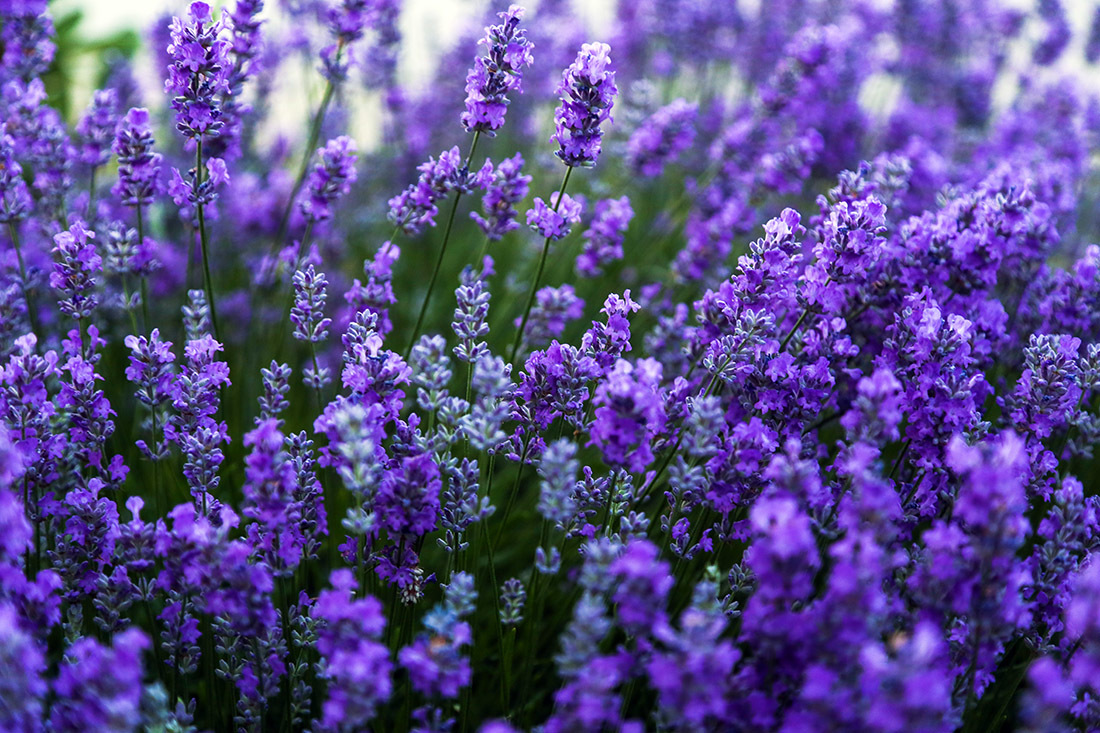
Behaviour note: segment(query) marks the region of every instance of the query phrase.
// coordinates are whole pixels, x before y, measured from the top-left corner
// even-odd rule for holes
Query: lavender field
[[[0,1],[0,732],[198,731],[703,732],[1100,731],[1100,254],[1100,11],[1054,0],[1024,6],[991,0],[620,0],[582,14],[567,1],[447,5],[454,45],[432,35],[412,43],[402,0],[180,0],[150,26],[89,37],[98,4]]]

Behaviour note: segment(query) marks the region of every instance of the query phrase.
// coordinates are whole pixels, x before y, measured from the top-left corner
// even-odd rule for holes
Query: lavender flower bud
[[[482,200],[482,208],[485,213],[485,218],[475,212],[471,212],[470,216],[490,240],[496,241],[509,231],[519,228],[519,223],[515,221],[518,213],[514,207],[527,196],[532,176],[522,174],[523,158],[518,152],[514,157],[503,160],[497,167],[492,182],[487,188]]]
[[[618,199],[607,199],[597,202],[592,223],[584,234],[585,243],[582,253],[576,257],[576,272],[583,277],[594,277],[602,273],[604,267],[615,261],[623,259],[622,245],[625,233],[634,215],[628,197],[624,196]]]
[[[63,297],[59,303],[61,311],[77,320],[88,318],[98,303],[98,297],[95,291],[97,274],[102,271],[102,260],[91,241],[95,236],[94,232],[86,228],[83,221],[78,220],[69,229],[54,236],[55,246],[53,250],[56,257],[54,270],[50,276],[50,285],[61,292]]]
[[[506,95],[512,91],[521,91],[522,68],[533,63],[531,52],[532,45],[526,40],[526,30],[518,27],[525,11],[519,5],[511,5],[507,11],[498,13],[503,22],[486,28],[486,37],[478,42],[488,47],[487,57],[477,57],[466,78],[466,109],[462,116],[462,124],[468,132],[482,132],[491,137],[502,127],[509,100]]]
[[[627,144],[627,165],[638,175],[653,177],[660,175],[666,165],[676,160],[682,152],[690,148],[695,139],[695,123],[699,105],[678,99],[653,113],[632,135]]]
[[[160,171],[162,155],[152,152],[154,141],[149,124],[149,111],[142,108],[131,108],[118,126],[113,147],[119,163],[119,179],[112,192],[120,198],[122,204],[128,206],[143,206],[151,204],[160,190]]]
[[[582,203],[574,199],[568,194],[563,194],[559,206],[557,191],[551,197],[551,205],[547,205],[539,196],[534,199],[533,206],[527,213],[527,225],[542,237],[555,241],[565,238],[570,232],[571,225],[579,222],[582,210]]]
[[[176,127],[186,138],[193,139],[217,135],[223,125],[220,99],[227,93],[226,72],[228,68],[228,42],[220,37],[224,27],[223,21],[213,21],[209,5],[203,2],[192,2],[189,8],[187,21],[175,16],[171,24],[171,42],[167,50],[170,60],[165,89],[172,98],[171,106],[176,112]]]
[[[564,72],[558,90],[560,104],[555,113],[555,134],[550,138],[561,146],[556,154],[566,165],[587,167],[595,164],[601,151],[602,133],[600,126],[603,122],[611,120],[611,111],[617,91],[614,79],[615,73],[611,69],[610,46],[604,43],[585,43],[574,61]]]
[[[327,298],[327,279],[323,273],[316,273],[314,267],[311,263],[306,269],[296,271],[294,276],[295,300],[289,317],[295,328],[293,334],[296,339],[313,343],[319,343],[327,338],[331,319],[324,317],[324,309]]]
[[[91,102],[77,126],[76,130],[80,144],[80,161],[94,168],[105,164],[109,160],[115,128],[118,122],[117,115],[117,93],[112,89],[105,89],[94,92]]]
[[[537,507],[539,513],[547,520],[562,529],[573,517],[575,508],[572,496],[579,464],[576,458],[577,445],[564,438],[548,445],[540,460],[538,471],[541,478],[539,499]]]

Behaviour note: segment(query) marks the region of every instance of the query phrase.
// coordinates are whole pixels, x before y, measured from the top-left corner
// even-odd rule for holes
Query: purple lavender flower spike
[[[319,722],[323,730],[344,731],[360,729],[372,720],[379,705],[388,700],[392,689],[390,652],[379,641],[385,626],[382,604],[370,595],[356,599],[357,590],[352,572],[346,569],[334,570],[330,580],[332,587],[321,592],[312,613],[325,624],[317,640],[317,649],[323,660],[323,676],[329,681],[328,696],[322,707],[322,716]]]
[[[131,108],[117,127],[113,150],[119,160],[119,179],[113,190],[123,205],[138,207],[150,205],[161,189],[160,172],[162,156],[153,151],[154,141],[149,122],[149,111],[143,108]]]
[[[542,237],[554,241],[560,240],[569,235],[572,224],[579,223],[582,210],[582,203],[574,199],[568,194],[561,194],[561,204],[557,204],[559,195],[556,191],[551,197],[551,205],[547,205],[541,198],[535,197],[533,207],[527,213],[527,220],[528,226]]]
[[[556,154],[568,167],[589,167],[595,164],[601,151],[602,135],[601,124],[611,120],[611,112],[617,92],[614,72],[611,68],[610,46],[604,43],[586,43],[582,47],[575,60],[563,73],[558,92],[560,103],[555,113],[556,130],[551,139],[560,145]]]
[[[33,206],[33,202],[25,182],[22,177],[22,167],[15,158],[15,141],[9,134],[0,134],[0,224],[9,224],[20,221],[27,216]]]
[[[497,241],[510,231],[519,228],[519,223],[515,221],[517,214],[515,206],[526,198],[532,177],[521,172],[524,162],[521,153],[502,161],[497,165],[492,182],[488,187],[482,199],[482,207],[486,216],[482,216],[472,211],[470,215],[489,240]]]
[[[228,92],[226,76],[229,66],[228,56],[229,42],[220,37],[225,26],[221,20],[214,21],[208,4],[196,1],[189,6],[187,19],[173,18],[171,28],[171,43],[167,50],[171,60],[164,91],[172,98],[171,105],[176,114],[176,128],[189,140],[217,136],[222,126],[221,98]]]
[[[332,208],[338,200],[347,194],[357,177],[355,166],[357,159],[357,150],[354,140],[346,136],[341,136],[330,141],[322,148],[317,151],[319,162],[311,171],[306,183],[308,195],[298,203],[304,215],[309,222],[317,222],[329,219],[332,215]]]
[[[680,155],[692,145],[696,136],[695,125],[699,105],[678,99],[653,113],[631,136],[627,145],[627,163],[634,172],[646,177],[655,177],[661,174],[665,166],[676,161]]]
[[[86,228],[83,221],[78,221],[67,230],[54,236],[56,257],[55,268],[50,277],[50,285],[60,291],[64,296],[59,305],[63,312],[74,319],[81,320],[88,318],[98,303],[98,297],[95,290],[97,276],[102,270],[102,260],[91,241],[95,236],[94,232]]]
[[[507,11],[498,14],[503,22],[486,28],[486,37],[478,42],[487,47],[487,57],[477,57],[466,78],[466,108],[462,116],[462,124],[468,132],[478,132],[493,137],[503,125],[508,103],[507,93],[521,91],[523,68],[534,63],[531,53],[532,45],[526,38],[526,31],[518,26],[526,10],[517,5],[511,5]]]
[[[81,162],[94,168],[104,165],[109,159],[116,126],[118,122],[117,95],[114,89],[105,89],[94,92],[92,100],[77,126],[78,137],[80,144],[80,158]]]
[[[624,235],[634,215],[628,197],[624,196],[618,199],[604,199],[596,203],[593,222],[584,234],[585,243],[582,253],[576,258],[576,272],[583,277],[594,277],[602,273],[603,269],[611,263],[622,259]]]

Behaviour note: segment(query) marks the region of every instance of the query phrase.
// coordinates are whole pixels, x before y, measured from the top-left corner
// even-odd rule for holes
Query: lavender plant
[[[426,85],[407,76],[399,1],[181,3],[149,32],[147,56],[112,58],[99,89],[84,89],[45,0],[0,4],[0,731],[605,731],[1091,731],[1100,727],[1100,246],[1096,96],[1076,69],[1100,57],[1100,21],[1079,29],[1064,3],[818,3],[622,0],[599,22],[574,16],[567,2],[488,10],[436,64]],[[162,77],[163,94],[134,81]],[[288,109],[288,91],[310,101]]]

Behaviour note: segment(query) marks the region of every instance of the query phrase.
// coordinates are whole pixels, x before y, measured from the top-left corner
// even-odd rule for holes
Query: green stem
[[[521,344],[524,331],[535,300],[539,284],[545,269],[551,238],[547,237],[544,242],[536,274],[530,290],[519,328],[516,332],[508,362],[514,364],[517,355]],[[552,208],[555,214],[563,200],[565,190],[573,169],[570,165],[566,171]]]
[[[409,343],[404,355],[406,362],[419,335],[444,258],[451,235],[457,211],[462,195],[462,191],[457,189],[445,230],[442,244],[429,282],[427,292],[422,303]],[[467,171],[474,154],[480,137],[480,131],[476,130],[464,166]]]
[[[123,291],[125,302],[125,308],[130,320],[132,329],[132,333],[136,336],[140,334],[137,323],[136,316],[132,307],[132,302],[131,293],[128,282],[128,279],[124,273],[122,276]]]
[[[318,145],[322,126],[336,90],[336,85],[333,80],[329,79],[321,102],[313,118],[302,160],[295,182],[281,216],[277,235],[273,243],[269,254],[273,256],[286,237],[291,213],[309,170],[309,164]],[[338,65],[344,50],[344,41],[338,43],[335,60]]]
[[[86,213],[86,218],[91,220],[93,211],[96,186],[96,178],[97,166],[93,166],[90,173],[89,182],[89,195]]]
[[[221,342],[211,274],[209,265],[208,244],[205,222],[204,207],[200,201],[196,201],[196,212],[198,221],[200,238],[200,246],[204,281],[214,338]],[[197,200],[200,187],[203,181],[202,137],[198,137],[197,141],[196,154],[196,172],[194,186],[194,190]]]
[[[143,326],[148,329],[149,324],[147,279],[143,274],[140,278],[140,286]],[[142,208],[139,204],[136,208],[136,219],[138,239],[138,247],[144,247],[144,225]]]
[[[529,447],[529,443],[525,443],[523,451],[521,452],[519,469],[511,491],[506,501],[505,508],[501,518],[500,527],[492,544],[490,549],[494,550],[498,547],[507,525],[507,521],[515,502],[516,496],[518,493],[522,475],[526,464],[525,462]]]

